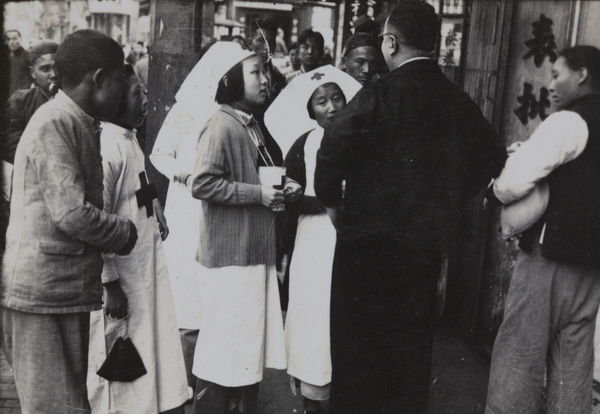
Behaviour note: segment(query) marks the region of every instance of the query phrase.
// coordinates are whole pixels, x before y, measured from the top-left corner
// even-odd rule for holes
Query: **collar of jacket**
[[[413,72],[434,71],[439,72],[440,70],[437,62],[431,59],[421,59],[408,62],[393,70],[389,73],[402,73]]]
[[[219,109],[224,112],[230,115],[243,125],[249,127],[255,125],[257,122],[252,114],[248,114],[243,111],[237,110],[226,104],[222,104]]]
[[[585,104],[596,103],[596,104],[600,103],[600,92],[596,92],[594,93],[590,93],[579,97],[574,100],[568,105],[563,109],[565,110],[569,110],[578,105]]]

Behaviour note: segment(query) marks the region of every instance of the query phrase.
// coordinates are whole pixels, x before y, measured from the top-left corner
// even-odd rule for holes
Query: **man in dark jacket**
[[[29,70],[36,83],[34,88],[17,90],[8,100],[5,117],[4,130],[0,139],[0,162],[2,166],[2,190],[0,204],[0,251],[4,250],[4,238],[10,212],[9,208],[11,195],[14,158],[17,145],[26,126],[32,116],[39,107],[48,100],[51,95],[51,87],[58,82],[54,67],[54,55],[59,45],[55,43],[44,39],[33,46],[28,55],[31,60]]]
[[[10,82],[9,93],[12,95],[16,90],[29,88],[32,82],[29,70],[29,61],[28,54],[21,45],[21,35],[19,31],[13,29],[5,32],[4,39],[10,51],[9,59],[10,59]]]
[[[32,46],[29,52],[29,70],[36,84],[33,88],[22,89],[17,91],[9,98],[6,117],[6,133],[0,146],[2,159],[13,164],[16,147],[25,128],[31,117],[40,106],[44,103],[56,92],[55,88],[58,81],[54,67],[54,56],[58,47],[57,43],[47,40],[41,40]]]
[[[402,1],[386,21],[383,35],[382,52],[391,72],[364,86],[347,106],[339,112],[326,130],[317,159],[315,186],[317,196],[326,206],[338,231],[332,283],[331,340],[333,370],[330,413],[426,413],[431,363],[436,286],[440,274],[442,253],[450,250],[460,230],[457,225],[461,207],[499,173],[507,155],[495,132],[469,97],[447,80],[431,57],[440,29],[439,19],[431,5],[419,0]]]

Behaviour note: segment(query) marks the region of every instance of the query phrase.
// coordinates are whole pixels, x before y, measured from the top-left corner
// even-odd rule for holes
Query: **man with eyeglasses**
[[[460,235],[461,207],[501,171],[507,153],[495,133],[474,102],[447,79],[431,56],[440,32],[440,21],[432,6],[420,0],[403,0],[391,13],[385,24],[381,49],[390,72],[366,84],[346,107],[339,111],[326,129],[317,158],[315,185],[317,197],[325,204],[337,230],[337,243],[333,268],[331,318],[332,384],[330,406],[330,414],[369,413],[426,413],[430,379],[436,292],[444,253],[452,252]]]

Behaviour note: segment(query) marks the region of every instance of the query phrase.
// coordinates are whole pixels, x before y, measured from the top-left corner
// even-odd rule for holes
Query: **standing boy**
[[[128,254],[135,244],[137,237],[135,226],[128,220],[103,212],[103,173],[101,164],[98,120],[106,120],[115,115],[122,92],[123,51],[115,41],[99,32],[83,30],[67,36],[55,54],[56,67],[63,90],[34,114],[24,132],[16,153],[10,223],[7,233],[7,245],[0,282],[0,303],[4,308],[3,322],[5,351],[13,363],[17,389],[23,412],[54,414],[79,413],[89,410],[86,387],[90,311],[101,308],[102,292],[101,275],[102,267],[101,251],[113,251],[119,254]]]

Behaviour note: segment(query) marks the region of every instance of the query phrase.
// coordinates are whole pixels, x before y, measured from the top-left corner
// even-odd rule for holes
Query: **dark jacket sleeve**
[[[297,229],[298,218],[302,214],[317,214],[326,210],[324,206],[316,197],[303,195],[299,199],[294,202],[286,202],[286,210],[281,220],[282,240],[284,252],[291,253],[294,246]],[[286,171],[286,175],[297,182],[301,186],[304,192],[306,185],[306,172],[304,158],[304,146],[309,132],[299,138],[291,147],[286,157],[285,163]]]
[[[317,197],[328,207],[338,206],[342,200],[342,182],[345,178],[345,172],[359,161],[364,146],[369,144],[369,131],[376,120],[377,106],[376,94],[374,90],[375,82],[361,89],[348,105],[337,113],[330,125],[326,127],[324,137],[317,155],[317,164],[315,174],[315,189]]]
[[[466,120],[467,125],[471,126],[468,136],[470,143],[464,148],[471,148],[471,152],[467,155],[471,173],[468,178],[468,195],[472,196],[477,193],[488,185],[491,178],[496,178],[500,173],[507,159],[507,152],[498,135],[492,126],[485,118],[475,103],[470,100],[471,110],[471,118]]]
[[[27,123],[24,108],[21,107],[20,102],[20,91],[19,91],[10,97],[7,103],[5,118],[5,129],[4,136],[0,145],[0,154],[2,154],[2,159],[13,164],[14,164],[15,151]]]
[[[304,192],[306,188],[306,170],[304,156],[304,146],[310,131],[301,136],[293,145],[290,149],[285,159],[286,175],[300,184]],[[318,214],[325,211],[325,207],[321,201],[316,197],[303,194],[299,199],[294,202],[290,202],[286,203],[286,208],[290,213],[298,215],[305,214]]]

